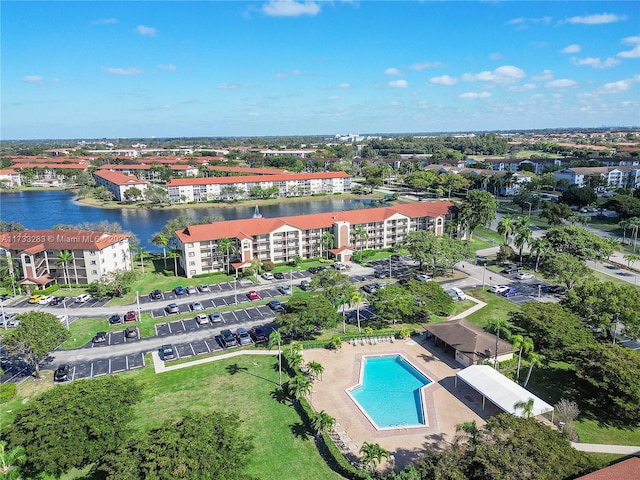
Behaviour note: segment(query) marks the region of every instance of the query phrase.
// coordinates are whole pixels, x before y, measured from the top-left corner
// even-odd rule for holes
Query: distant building
[[[140,180],[134,176],[131,176],[118,172],[106,170],[99,170],[93,173],[97,186],[103,186],[112,193],[117,201],[122,201],[126,200],[125,193],[132,188],[137,188],[141,193],[143,199],[147,188],[148,188],[149,182],[145,180]]]
[[[636,188],[640,187],[640,167],[626,166],[620,166],[616,167],[576,167],[564,169],[554,173],[554,177],[559,180],[566,179],[570,185],[581,187],[589,184],[589,179],[593,177],[601,179],[605,188],[617,189],[620,188]]]
[[[236,272],[250,266],[253,259],[278,263],[290,261],[296,257],[306,258],[331,257],[338,261],[349,261],[353,253],[361,249],[381,249],[402,244],[410,231],[429,230],[438,235],[444,233],[446,222],[457,215],[453,203],[445,201],[394,205],[386,207],[275,218],[257,218],[223,221],[191,226],[176,232],[181,252],[180,260],[188,278],[204,273],[223,271],[229,264]],[[229,239],[234,247],[232,253],[219,250],[219,241],[223,238]],[[358,237],[356,227],[361,227],[366,234]]]
[[[27,230],[18,232],[0,232],[0,253],[19,262],[19,271],[15,273],[16,279],[29,289],[46,287],[53,283],[89,284],[100,280],[103,275],[131,269],[131,259],[129,247],[129,235],[83,230]],[[70,252],[71,257],[65,268],[60,262],[59,256],[61,252]]]
[[[14,187],[21,186],[22,184],[21,174],[15,170],[11,169],[0,169],[0,186],[10,187]]]

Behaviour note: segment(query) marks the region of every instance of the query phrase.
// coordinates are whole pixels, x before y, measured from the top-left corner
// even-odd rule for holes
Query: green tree
[[[511,215],[506,214],[502,217],[498,223],[497,228],[497,232],[504,237],[503,244],[505,245],[509,245],[509,237],[513,234],[515,229],[515,225],[513,219]]]
[[[530,246],[530,254],[535,256],[535,267],[534,269],[537,273],[539,266],[540,260],[546,258],[553,252],[548,242],[543,238],[536,238],[531,241]]]
[[[333,234],[329,231],[325,231],[322,236],[321,241],[321,243],[323,250],[326,250],[327,258],[328,260],[329,256],[329,250],[330,250],[335,247],[334,246],[335,242],[335,238]]]
[[[522,387],[526,387],[531,377],[532,372],[534,367],[541,367],[545,358],[543,355],[538,354],[531,352],[528,357],[529,367],[525,381]]]
[[[534,351],[534,347],[533,340],[529,337],[524,337],[521,335],[511,335],[510,342],[512,343],[513,347],[519,349],[518,357],[516,377],[516,381],[519,381],[520,375],[520,371],[522,356],[523,353],[528,354]]]
[[[523,411],[521,416],[526,419],[534,416],[533,412],[534,402],[534,398],[530,398],[526,401],[519,401],[514,404],[514,410],[521,410]]]
[[[138,433],[128,440],[116,451],[107,455],[101,463],[99,471],[105,474],[107,479],[137,480],[142,478],[163,480],[178,479],[202,480],[222,477],[226,480],[242,480],[248,478],[245,470],[254,448],[251,437],[244,432],[242,422],[237,414],[217,411],[205,413],[190,413],[177,422],[166,422],[163,426]]]
[[[300,375],[296,375],[287,382],[287,390],[289,394],[293,399],[297,400],[310,394],[312,390],[312,384],[311,380],[304,376]]]
[[[561,225],[563,220],[569,218],[572,212],[568,205],[564,203],[555,203],[547,201],[542,203],[542,211],[540,215],[542,218],[546,219],[550,226],[556,226]]]
[[[499,203],[489,192],[482,190],[470,190],[460,207],[459,220],[464,227],[469,238],[472,238],[473,231],[479,226],[483,225],[487,225],[496,218],[496,213]]]
[[[498,369],[498,360],[499,344],[501,333],[506,339],[511,335],[510,330],[510,324],[507,319],[501,318],[493,318],[488,321],[486,329],[495,335],[496,341],[495,349],[494,366],[495,369]]]
[[[368,303],[375,309],[377,318],[395,325],[396,322],[409,321],[415,317],[420,312],[424,315],[428,315],[425,309],[421,309],[416,300],[409,290],[400,285],[391,285],[383,289],[377,289],[369,296]]]
[[[7,451],[7,441],[0,441],[0,477],[7,480],[20,480],[20,466],[26,462],[25,448],[21,446],[17,446]]]
[[[570,289],[579,282],[592,276],[592,271],[585,263],[569,253],[560,253],[551,256],[546,260],[543,266],[543,270],[548,277],[553,280],[565,284]]]
[[[441,316],[447,316],[452,312],[454,305],[451,296],[436,282],[425,282],[414,280],[410,280],[404,287],[413,297],[417,306],[420,307],[418,314],[422,313],[426,320],[429,320],[428,312]]]
[[[467,422],[462,423],[455,426],[455,431],[460,435],[456,435],[454,442],[457,443],[463,438],[466,438],[468,442],[471,447],[475,447],[478,443],[479,436],[480,430],[475,419]]]
[[[563,192],[559,200],[561,203],[583,207],[595,203],[597,199],[597,195],[593,188],[587,186],[579,187],[572,184],[568,189]]]
[[[319,412],[315,413],[311,419],[311,425],[314,430],[320,434],[329,432],[333,429],[336,423],[336,420],[323,410]]]
[[[281,388],[282,384],[282,352],[281,345],[282,339],[281,335],[278,330],[273,329],[271,333],[269,334],[267,348],[270,350],[277,347],[278,351],[278,367],[279,379],[278,384]]]
[[[317,327],[324,328],[332,328],[336,326],[338,314],[335,308],[325,296],[316,294],[310,295],[294,294],[287,303],[287,313],[279,315],[280,330],[284,333],[289,334],[297,338],[309,338],[314,336]]]
[[[350,299],[351,305],[355,305],[356,309],[356,317],[358,329],[358,332],[361,333],[361,325],[360,310],[360,306],[363,300],[363,295],[359,290],[355,289],[352,293]]]
[[[133,415],[134,404],[140,400],[140,387],[130,379],[118,376],[108,376],[87,381],[78,381],[49,390],[31,400],[17,412],[14,422],[4,429],[4,435],[10,447],[24,445],[27,458],[24,471],[31,476],[44,472],[53,475],[59,476],[73,468],[81,468],[97,461],[106,453],[116,450],[129,436],[132,432],[128,425]]]
[[[360,252],[362,252],[365,244],[369,237],[368,233],[366,231],[362,225],[356,225],[352,231],[352,235],[355,242],[360,242]]]
[[[231,255],[235,255],[237,252],[237,248],[236,244],[227,237],[223,237],[218,240],[218,250],[223,253],[224,257],[226,261],[226,272],[228,273],[230,270],[230,261]]]
[[[143,197],[143,193],[142,192],[139,188],[135,187],[132,187],[127,189],[124,193],[124,199],[129,202],[138,200],[139,199]]]
[[[428,252],[432,251],[436,236],[433,232],[425,230],[419,230],[417,231],[412,231],[407,234],[405,241],[405,246],[409,252],[413,260],[418,261],[420,270],[422,270],[425,262],[429,260]]]
[[[153,235],[151,239],[151,243],[156,246],[162,248],[163,254],[164,264],[164,268],[167,269],[167,263],[166,261],[167,257],[166,252],[166,248],[169,243],[169,238],[163,233],[158,232]]]
[[[379,445],[380,444],[374,443],[364,442],[361,447],[359,451],[362,455],[361,459],[364,464],[368,465],[373,473],[376,469],[376,465],[380,464],[383,458],[389,460],[390,456],[389,452]]]
[[[55,264],[57,266],[63,266],[64,279],[71,292],[71,280],[69,274],[68,265],[74,261],[73,253],[70,251],[60,251],[57,257]]]
[[[140,246],[135,249],[137,253],[137,255],[140,261],[141,266],[142,274],[144,274],[144,255],[146,254],[146,250],[144,247]]]
[[[346,293],[349,291],[351,284],[348,276],[335,269],[327,269],[316,274],[312,277],[311,284],[312,290],[322,289],[323,296],[333,305],[334,309],[337,309],[341,300],[347,297]]]
[[[587,260],[602,261],[608,259],[614,251],[614,245],[608,240],[588,231],[584,228],[571,226],[551,229],[545,233],[544,238],[549,244],[551,249],[556,252],[569,254],[582,261]]]
[[[531,229],[529,217],[523,216],[518,218],[515,225],[514,230],[514,242],[515,246],[519,249],[519,254],[520,262],[522,262],[522,252],[525,244],[530,245],[533,234]]]
[[[311,378],[314,379],[318,378],[318,377],[322,378],[322,375],[324,371],[324,366],[318,362],[314,361],[311,361],[306,364],[307,366],[308,372]]]
[[[4,337],[4,346],[8,353],[16,355],[21,355],[26,362],[33,367],[36,379],[40,377],[40,369],[39,364],[45,359],[49,352],[61,344],[69,337],[70,333],[60,322],[56,316],[49,313],[34,311],[19,314],[17,318],[21,323],[11,334]]]

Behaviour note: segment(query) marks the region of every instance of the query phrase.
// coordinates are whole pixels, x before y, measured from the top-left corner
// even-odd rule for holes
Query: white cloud
[[[143,36],[147,36],[152,37],[156,35],[157,34],[157,30],[156,29],[152,27],[148,27],[143,25],[139,25],[135,29],[137,33]]]
[[[492,53],[489,55],[489,59],[492,60],[499,60],[503,58],[503,56],[501,53],[495,52],[497,53]]]
[[[37,84],[43,84],[44,82],[44,78],[38,75],[29,75],[22,78],[22,81],[26,83]]]
[[[100,19],[92,22],[92,24],[97,25],[105,25],[118,23],[118,19],[116,18],[106,18],[104,19]]]
[[[532,90],[536,88],[536,84],[532,83],[528,83],[521,86],[512,86],[508,88],[509,91],[514,92],[521,92],[528,91]]]
[[[561,53],[577,53],[581,51],[581,46],[577,44],[571,44],[561,50]]]
[[[405,80],[397,80],[393,81],[390,81],[388,84],[389,87],[394,88],[408,88],[408,82]]]
[[[631,45],[635,45],[640,44],[640,36],[630,36],[632,37],[627,37],[623,39],[621,43]]]
[[[545,83],[546,88],[570,88],[578,85],[578,82],[568,79],[558,79],[556,80],[552,80]]]
[[[590,66],[597,69],[604,69],[613,67],[619,64],[620,61],[612,57],[607,58],[603,61],[598,57],[588,57],[583,59],[579,59],[575,57],[571,57],[571,63],[575,65],[581,66],[585,65]]]
[[[389,67],[391,68],[387,68],[384,72],[385,75],[399,76],[403,75],[401,71],[398,69],[394,67]]]
[[[632,78],[604,84],[601,90],[604,93],[614,94],[621,93],[628,91],[633,84],[640,82],[640,75],[636,75]]]
[[[348,83],[342,83],[338,85],[337,84],[337,88],[342,89],[348,89],[352,86]]]
[[[171,64],[166,64],[168,65],[158,65],[158,67],[159,69],[171,72],[178,70],[176,66]]]
[[[506,84],[515,82],[525,77],[526,75],[524,71],[517,67],[513,66],[501,66],[492,71],[485,71],[475,74],[466,73],[462,75],[462,80],[470,82],[483,81],[494,82],[500,84]]]
[[[465,99],[471,99],[486,98],[491,97],[491,93],[487,91],[482,91],[484,92],[469,92],[463,93],[458,96],[458,98]]]
[[[443,76],[434,77],[429,80],[430,84],[447,86],[451,86],[457,84],[458,80],[456,78],[446,75],[441,75]]]
[[[110,67],[102,68],[102,71],[109,74],[126,76],[131,75],[138,75],[144,73],[143,69],[135,68],[128,68]]]
[[[623,58],[640,58],[640,36],[634,36],[630,37],[627,37],[622,40],[622,44],[633,45],[635,46],[630,50],[618,52],[616,56]]]
[[[531,77],[532,80],[538,82],[544,82],[548,81],[553,80],[554,76],[553,71],[549,69],[545,69],[541,74],[535,75]]]
[[[240,88],[241,85],[236,83],[225,83],[218,85],[218,88],[221,89],[235,89]]]
[[[409,68],[416,71],[423,71],[430,68],[436,68],[442,66],[442,63],[438,61],[433,62],[425,61],[427,62],[416,63],[410,66]]]
[[[547,16],[546,17],[530,18],[520,17],[512,19],[506,22],[507,25],[514,25],[521,29],[527,29],[529,24],[542,24],[546,25],[552,22],[552,18]]]
[[[576,24],[585,24],[589,25],[604,24],[613,23],[626,20],[626,16],[622,16],[614,14],[608,13],[603,13],[601,14],[597,14],[581,16],[575,16],[570,18],[566,20],[567,23]]]
[[[269,16],[284,17],[295,17],[303,15],[310,15],[314,16],[321,12],[319,4],[313,1],[300,2],[292,0],[272,0],[262,6],[263,13]]]

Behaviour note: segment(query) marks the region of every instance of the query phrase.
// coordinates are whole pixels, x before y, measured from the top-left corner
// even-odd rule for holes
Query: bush
[[[273,261],[268,260],[263,262],[262,263],[262,269],[267,272],[268,272],[272,271],[275,267],[275,265]]]
[[[8,382],[0,385],[0,404],[5,403],[13,399],[16,394],[17,388],[15,383]]]
[[[44,295],[48,295],[58,290],[59,290],[60,286],[61,285],[55,284],[48,287],[46,289],[37,291],[38,294]]]

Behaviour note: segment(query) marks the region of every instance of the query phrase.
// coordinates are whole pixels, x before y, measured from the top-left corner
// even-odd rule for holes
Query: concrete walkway
[[[640,446],[611,445],[603,444],[593,444],[585,443],[571,442],[572,447],[580,451],[596,453],[602,453],[640,456]]]
[[[468,295],[467,294],[467,299],[474,301],[476,305],[450,318],[450,320],[454,320],[462,318],[465,318],[475,312],[485,307],[486,303]]]
[[[155,373],[160,373],[187,368],[212,362],[244,355],[269,355],[274,356],[282,351],[277,350],[239,350],[228,353],[191,361],[174,365],[166,366],[166,362],[160,359],[158,351],[153,351],[152,356]]]

